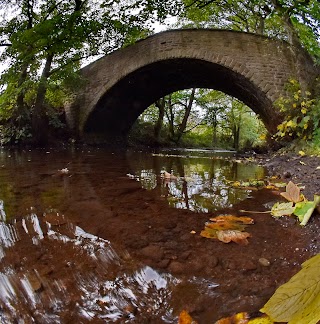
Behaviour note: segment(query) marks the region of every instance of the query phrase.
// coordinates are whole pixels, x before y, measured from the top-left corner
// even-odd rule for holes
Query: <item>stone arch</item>
[[[297,79],[306,87],[316,75],[312,60],[300,51],[293,48],[288,43],[251,34],[238,32],[219,30],[175,30],[154,35],[133,45],[110,54],[87,66],[81,71],[87,83],[73,103],[66,111],[69,125],[79,133],[103,133],[107,135],[124,136],[137,117],[152,103],[157,99],[171,92],[182,89],[194,87],[211,88],[220,90],[241,100],[260,116],[269,131],[274,132],[279,117],[273,106],[274,101],[284,93],[284,85],[291,76]]]

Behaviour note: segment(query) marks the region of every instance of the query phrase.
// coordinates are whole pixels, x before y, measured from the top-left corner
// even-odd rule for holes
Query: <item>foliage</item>
[[[288,97],[282,97],[277,100],[276,105],[284,115],[285,117],[284,121],[277,127],[278,131],[275,135],[276,140],[280,140],[283,138],[289,137],[293,139],[300,138],[304,140],[311,140],[319,137],[320,115],[320,99],[312,98],[310,92],[301,90],[299,83],[292,78],[287,86]]]
[[[320,49],[319,45],[320,35],[319,27],[320,13],[320,3],[316,0],[289,1],[275,0],[256,0],[252,1],[236,0],[238,1],[228,0],[209,1],[207,0],[184,0],[185,8],[184,18],[180,20],[180,26],[193,27],[220,28],[255,33],[281,39],[286,40],[295,45],[304,47],[313,57],[318,63],[320,59]]]
[[[239,217],[231,215],[222,215],[209,219],[213,222],[209,223],[206,223],[205,228],[200,234],[203,237],[213,239],[217,239],[225,243],[229,243],[232,241],[238,244],[245,245],[249,244],[247,238],[252,236],[243,230],[247,227],[247,225],[253,224],[253,219],[249,217]]]
[[[165,3],[158,1],[152,1],[143,2],[136,0],[129,1],[115,0],[108,1],[96,0],[46,1],[40,0],[32,1],[22,0],[18,1],[6,1],[1,9],[15,14],[0,17],[0,39],[4,40],[8,45],[0,57],[0,61],[8,66],[1,77],[2,87],[0,95],[0,119],[3,124],[11,124],[16,134],[24,133],[27,128],[29,134],[46,137],[49,126],[62,126],[57,117],[60,113],[61,107],[68,99],[74,89],[78,89],[81,84],[78,74],[79,67],[87,62],[120,47],[125,46],[150,33],[151,22],[155,19],[164,19],[169,12],[174,13],[180,8],[176,3]],[[14,136],[13,140],[21,140],[24,136]],[[21,122],[16,122],[16,116],[21,116]],[[9,131],[5,131],[5,137],[11,136]]]
[[[319,275],[320,259],[320,253],[302,264],[302,269],[286,283],[278,288],[274,294],[264,306],[260,311],[267,314],[275,321],[280,322],[288,322],[288,324],[316,324],[320,319],[320,279]]]
[[[281,203],[277,202],[272,208],[271,213],[273,216],[278,217],[287,215],[289,216],[293,214],[297,216],[300,222],[300,225],[305,226],[309,220],[317,206],[320,204],[320,195],[314,195],[314,201],[308,201],[300,192],[300,188],[292,182],[290,181],[286,187],[286,191],[280,194],[286,199],[289,200],[289,203]]]
[[[155,105],[150,106],[140,117],[132,129],[129,140],[141,143],[146,140],[148,145],[151,141],[160,145],[178,145],[182,147],[208,147],[233,149],[231,148],[250,149],[258,145],[263,145],[264,141],[261,138],[266,131],[262,123],[252,111],[241,102],[224,94],[222,92],[209,89],[196,89],[192,101],[190,99],[192,92],[188,90],[179,91],[171,94],[161,99],[161,101],[164,105],[164,111],[160,136],[156,136],[155,131],[151,131],[154,124],[154,130],[159,123],[160,115],[160,108]],[[144,127],[149,130],[148,136],[140,127]],[[140,135],[144,132],[144,138]],[[186,110],[189,106],[190,111]]]

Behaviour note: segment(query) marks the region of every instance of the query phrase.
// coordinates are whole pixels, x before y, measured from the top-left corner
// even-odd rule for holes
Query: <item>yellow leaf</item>
[[[274,204],[271,210],[271,214],[275,217],[287,216],[292,215],[295,209],[295,208],[292,201],[291,201],[287,203],[280,203],[278,202]]]
[[[302,269],[286,283],[278,288],[274,294],[260,311],[269,315],[271,319],[277,322],[288,322],[288,324],[317,324],[320,319],[320,278],[319,274],[320,262],[320,253],[302,264]]]
[[[249,320],[248,324],[274,324],[274,321],[269,317],[265,315],[263,316]]]
[[[303,151],[301,150],[298,152],[300,156],[304,156],[307,154]]]

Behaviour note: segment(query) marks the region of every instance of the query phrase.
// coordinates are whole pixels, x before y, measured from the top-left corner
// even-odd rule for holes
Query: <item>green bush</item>
[[[276,105],[285,116],[284,121],[276,127],[278,130],[274,137],[277,141],[289,137],[293,139],[313,140],[315,137],[319,137],[319,130],[318,132],[320,117],[320,98],[312,98],[310,92],[301,90],[300,84],[295,79],[291,79],[287,87],[289,97],[281,97],[276,103]]]

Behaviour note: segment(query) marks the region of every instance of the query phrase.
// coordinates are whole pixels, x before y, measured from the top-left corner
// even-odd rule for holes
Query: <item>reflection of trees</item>
[[[170,206],[175,208],[192,210],[198,212],[211,212],[220,209],[227,208],[240,201],[248,197],[249,191],[239,189],[231,187],[229,181],[255,179],[264,177],[263,169],[254,165],[247,165],[219,159],[205,158],[193,158],[157,156],[153,156],[153,165],[157,165],[157,171],[151,168],[136,170],[135,174],[142,183],[143,188],[150,189],[160,188],[160,194],[167,199]],[[161,169],[173,173],[178,176],[177,180],[172,181],[161,179],[160,174]]]

